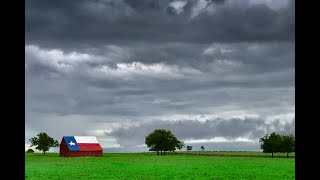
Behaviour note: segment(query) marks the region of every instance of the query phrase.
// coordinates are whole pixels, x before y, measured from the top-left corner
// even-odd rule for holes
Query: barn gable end
[[[102,154],[103,150],[95,136],[64,136],[61,141],[60,146],[60,156],[63,157],[74,157],[93,156],[98,156],[96,157],[102,156]]]

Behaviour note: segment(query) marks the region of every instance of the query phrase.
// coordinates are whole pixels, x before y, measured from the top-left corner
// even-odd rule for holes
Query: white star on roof
[[[67,143],[71,146],[75,146],[75,143],[71,141],[69,142],[71,143]]]

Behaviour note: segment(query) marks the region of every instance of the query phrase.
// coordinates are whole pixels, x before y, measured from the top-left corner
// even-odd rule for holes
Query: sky
[[[209,151],[222,150],[253,151],[260,150],[259,138],[270,132],[295,134],[295,0],[102,0],[54,0],[27,0],[25,10],[25,145],[30,144],[29,139],[43,131],[60,142],[63,136],[71,135],[86,136],[96,136],[106,152],[132,152],[149,151],[144,143],[145,137],[155,129],[161,128],[170,130],[180,140],[198,150],[203,146]]]

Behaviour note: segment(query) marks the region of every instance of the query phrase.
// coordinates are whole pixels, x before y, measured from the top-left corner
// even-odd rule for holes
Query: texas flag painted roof
[[[96,137],[94,136],[64,136],[63,138],[65,141],[69,149],[69,150],[74,151],[91,151],[102,150],[102,149]]]

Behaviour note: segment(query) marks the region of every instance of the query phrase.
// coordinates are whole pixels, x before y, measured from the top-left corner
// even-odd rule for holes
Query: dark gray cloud
[[[92,49],[82,52],[65,52],[60,49],[53,50],[30,45],[26,46],[26,111],[29,126],[36,131],[44,130],[52,133],[58,138],[64,134],[74,134],[85,133],[89,129],[96,129],[100,131],[110,128],[108,123],[124,123],[151,122],[162,120],[183,120],[186,116],[189,120],[201,116],[205,119],[213,116],[226,118],[231,117],[260,116],[266,119],[276,115],[280,116],[281,120],[290,120],[294,113],[294,70],[293,52],[294,46],[289,43],[269,43],[265,44],[249,43],[234,44],[213,44],[208,46],[167,44],[168,48],[159,48],[158,54],[165,54],[170,61],[161,61],[162,58],[153,61],[139,57],[150,57],[150,59],[156,59],[156,46],[150,47],[143,45],[136,47],[124,46],[126,47],[109,46],[103,49]],[[198,53],[190,57],[183,55],[183,48],[193,50]],[[100,127],[96,125],[103,122],[108,124]],[[238,134],[227,128],[226,132]],[[130,141],[135,144],[140,141]],[[63,123],[65,128],[60,128]],[[133,64],[136,59],[137,63]]]
[[[267,2],[258,4],[250,1],[244,1],[239,4],[233,1],[228,1],[222,4],[212,3],[207,4],[207,6],[199,5],[208,2],[203,0],[197,1],[191,0],[187,1],[183,12],[178,15],[172,15],[165,10],[169,5],[169,1],[148,0],[140,1],[114,1],[110,0],[90,1],[85,0],[75,1],[56,1],[53,3],[50,1],[36,2],[38,1],[26,1],[26,41],[30,43],[58,47],[65,46],[71,48],[78,48],[90,46],[100,46],[104,44],[117,43],[126,44],[130,42],[186,42],[199,43],[248,41],[252,42],[271,41],[294,41],[294,8],[292,8],[294,1],[289,1],[288,5],[282,8],[276,9],[272,9],[270,5],[268,6]]]
[[[172,128],[180,138],[191,139],[190,144],[197,146],[197,142],[204,139],[210,141],[205,146],[232,149],[260,148],[257,142],[223,141],[211,138],[220,137],[234,139],[244,136],[253,139],[273,130],[281,132],[294,132],[295,87],[294,1],[245,0],[243,1],[219,0],[104,0],[36,1],[26,1],[26,33],[25,56],[26,100],[26,141],[40,131],[46,131],[58,140],[64,135],[96,135],[105,147],[114,150],[145,150],[142,140],[146,133],[157,127]]]

